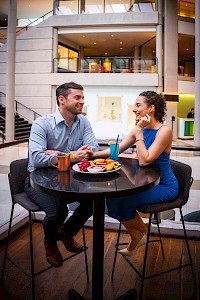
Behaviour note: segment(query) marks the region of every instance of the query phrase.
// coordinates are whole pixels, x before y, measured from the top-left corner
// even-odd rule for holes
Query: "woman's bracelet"
[[[143,139],[136,139],[135,143],[136,142],[141,141],[146,141]]]

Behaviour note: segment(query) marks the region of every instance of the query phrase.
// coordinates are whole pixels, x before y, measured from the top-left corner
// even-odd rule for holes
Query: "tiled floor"
[[[27,143],[22,144],[18,145],[12,147],[0,149],[0,189],[1,193],[0,200],[0,228],[6,223],[8,222],[10,211],[11,204],[11,200],[8,183],[8,179],[7,175],[9,171],[9,166],[10,162],[16,159],[23,158],[27,157]],[[194,180],[190,193],[189,202],[184,206],[183,211],[184,215],[193,211],[200,210],[200,203],[199,199],[200,195],[200,174],[199,170],[200,162],[200,156],[195,156],[193,151],[188,151],[172,150],[171,158],[179,161],[184,162],[192,166],[192,173]],[[173,144],[186,145],[192,145],[193,141],[188,140],[186,141],[182,141],[178,140]],[[179,222],[180,218],[178,211],[176,211],[175,217],[175,221]],[[200,229],[200,225],[196,223],[194,226]],[[15,210],[15,215],[19,214],[19,210]]]

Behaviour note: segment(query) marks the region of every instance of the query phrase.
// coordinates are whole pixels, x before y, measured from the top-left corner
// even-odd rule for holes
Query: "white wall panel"
[[[0,74],[0,87],[5,85],[6,83],[6,74],[4,73],[5,74]],[[0,93],[2,91],[1,87],[0,89]]]
[[[0,51],[0,64],[2,62],[6,62],[7,60],[7,52],[6,51],[2,51],[1,53]]]
[[[42,26],[65,27],[80,26],[84,27],[85,26],[102,25],[105,26],[105,24],[109,25],[114,24],[112,25],[120,24],[127,25],[132,24],[141,26],[141,24],[143,25],[148,24],[146,25],[152,24],[150,25],[157,24],[158,22],[158,13],[156,10],[155,12],[149,13],[150,12],[144,13],[140,13],[134,12],[134,16],[132,13],[122,13],[114,14],[116,13],[104,14],[105,13],[99,14],[89,14],[69,15],[67,16],[55,15],[49,18],[42,23]]]
[[[6,72],[6,63],[1,62],[0,65],[0,74],[5,74]]]
[[[22,74],[23,73],[33,73],[31,74],[38,73],[50,73],[52,69],[52,63],[51,61],[43,62],[38,61],[36,62],[24,62],[16,63],[16,74],[18,73]]]
[[[52,50],[50,49],[51,50],[47,50],[31,51],[32,50],[26,51],[17,51],[16,56],[16,62],[25,62],[40,61],[40,62],[44,61],[44,62],[48,61],[52,61]]]
[[[195,36],[195,23],[180,21],[178,21],[178,33],[180,34],[184,34],[191,35]]]
[[[30,40],[32,39],[22,40],[17,40],[16,47],[16,51],[23,50],[21,51],[29,50],[33,51],[34,50],[47,50],[52,49],[52,39],[46,38],[47,39],[41,38],[43,39],[38,39]]]
[[[41,108],[42,110],[51,109],[51,102],[49,97],[41,96],[36,96],[32,97],[30,96],[17,97],[16,95],[15,100],[16,100],[28,107],[29,107],[34,110],[36,109],[40,110]],[[55,100],[56,102],[56,99]]]
[[[26,96],[28,97],[33,96],[37,98],[38,97],[42,96],[47,97],[51,97],[51,86],[49,85],[32,85],[26,86],[28,85],[24,85],[20,84],[22,85],[16,85],[16,89],[15,93],[16,97],[22,97]]]
[[[178,91],[179,93],[188,94],[195,94],[195,82],[189,81],[184,80],[184,81],[179,80],[178,83]]]
[[[48,37],[52,37],[53,35],[53,28],[51,27],[47,27],[35,26],[30,28],[26,31],[22,32],[17,38],[18,39],[24,39],[28,36],[29,39],[42,38],[46,39]]]

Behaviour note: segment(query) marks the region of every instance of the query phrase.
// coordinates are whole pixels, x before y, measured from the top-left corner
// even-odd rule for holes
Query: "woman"
[[[137,212],[137,208],[145,205],[168,202],[174,199],[178,193],[178,182],[170,167],[170,156],[172,140],[172,129],[163,124],[166,113],[166,103],[163,96],[153,91],[146,91],[139,94],[133,109],[136,117],[136,125],[119,145],[120,153],[124,151],[135,143],[136,145],[137,158],[140,166],[146,166],[152,164],[158,166],[161,170],[161,174],[160,183],[153,188],[144,192],[125,197],[116,198],[114,202],[112,199],[107,200],[108,211],[108,215],[120,221],[126,228],[131,237],[131,240],[128,247],[119,251],[119,253],[129,256],[132,256],[140,246],[146,242],[147,224],[144,223]],[[93,153],[93,158],[100,157],[108,157],[110,153],[110,149],[105,149],[105,150]]]

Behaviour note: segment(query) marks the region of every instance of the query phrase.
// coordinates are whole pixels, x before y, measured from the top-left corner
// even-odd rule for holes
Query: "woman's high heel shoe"
[[[145,244],[146,244],[147,240],[147,236],[148,235],[144,234],[140,241],[137,243],[133,250],[128,250],[128,248],[125,248],[118,251],[118,253],[123,254],[121,255],[132,256],[135,254],[139,247]]]

